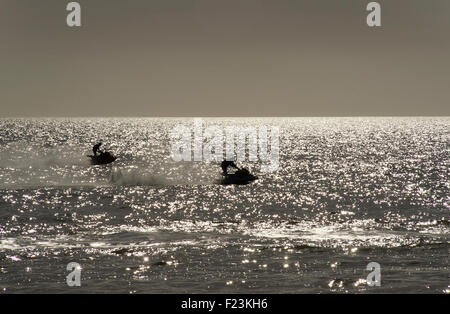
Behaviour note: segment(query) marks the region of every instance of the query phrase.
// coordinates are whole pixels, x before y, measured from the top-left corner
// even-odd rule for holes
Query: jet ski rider
[[[238,170],[239,170],[239,169],[233,161],[224,160],[223,162],[222,160],[221,167],[223,171],[223,174],[226,175],[228,174],[227,169],[228,171],[228,167],[232,167]]]
[[[93,146],[93,150],[94,156],[98,156],[97,155],[98,150],[101,154],[101,150],[100,152],[99,149],[102,144],[102,142],[100,142],[98,143]]]

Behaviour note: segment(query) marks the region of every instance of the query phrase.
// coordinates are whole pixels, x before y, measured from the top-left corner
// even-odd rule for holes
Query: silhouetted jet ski
[[[223,185],[238,184],[240,185],[247,184],[259,178],[257,178],[257,177],[251,174],[250,174],[248,170],[244,168],[241,169],[232,174],[226,174],[220,183]]]
[[[101,152],[101,153],[95,156],[93,155],[89,155],[87,156],[91,158],[91,164],[94,165],[101,165],[108,164],[114,162],[117,158],[114,156],[109,152]]]

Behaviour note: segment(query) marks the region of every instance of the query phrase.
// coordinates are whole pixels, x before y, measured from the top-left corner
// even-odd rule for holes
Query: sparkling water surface
[[[252,184],[224,186],[217,184],[221,171],[218,164],[206,162],[174,162],[171,157],[170,131],[177,124],[193,125],[193,119],[158,118],[140,119],[0,119],[0,293],[7,293],[196,293],[331,293],[407,293],[411,292],[449,293],[449,163],[450,117],[434,118],[210,118],[203,120],[205,125],[280,126],[280,166],[276,173],[262,173],[258,162],[242,163],[260,178]],[[100,140],[119,157],[112,165],[91,166],[86,155],[91,154],[92,145]],[[81,266],[81,287],[68,287],[66,282],[68,262],[78,262]],[[378,262],[381,267],[381,286],[369,287],[366,282],[368,262]],[[124,175],[119,182],[111,182],[112,174],[119,171]]]

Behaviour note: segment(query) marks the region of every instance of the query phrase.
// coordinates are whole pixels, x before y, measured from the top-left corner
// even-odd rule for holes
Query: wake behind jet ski
[[[107,151],[103,151],[99,150],[99,149],[102,144],[101,142],[93,146],[93,155],[88,155],[87,157],[91,158],[91,164],[94,165],[101,165],[108,164],[114,162],[117,158],[111,153]]]
[[[241,168],[237,167],[235,163],[231,161],[224,160],[221,165],[223,172],[223,177],[221,181],[219,182],[223,185],[227,185],[234,184],[242,185],[247,184],[259,178],[251,174],[250,173],[246,168]],[[228,167],[232,167],[236,169],[238,170],[233,173],[228,173]]]

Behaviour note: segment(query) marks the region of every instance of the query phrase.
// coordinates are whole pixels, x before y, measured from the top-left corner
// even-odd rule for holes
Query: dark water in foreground
[[[269,174],[260,174],[258,163],[245,163],[260,179],[246,186],[222,186],[215,183],[220,174],[218,165],[202,162],[173,162],[170,156],[169,132],[176,123],[192,124],[192,119],[0,119],[0,293],[88,292],[138,293],[231,292],[254,293],[401,292],[449,293],[449,162],[450,118],[300,118],[296,119],[204,119],[209,123],[219,125],[280,125],[280,170]],[[85,156],[98,139],[102,139],[119,158],[113,166],[89,166]],[[66,283],[66,264],[77,261],[82,267],[80,287],[68,287]],[[370,261],[381,264],[381,287],[369,287],[365,281],[368,273],[366,266]],[[125,179],[115,184],[109,182],[112,171],[122,170]]]

